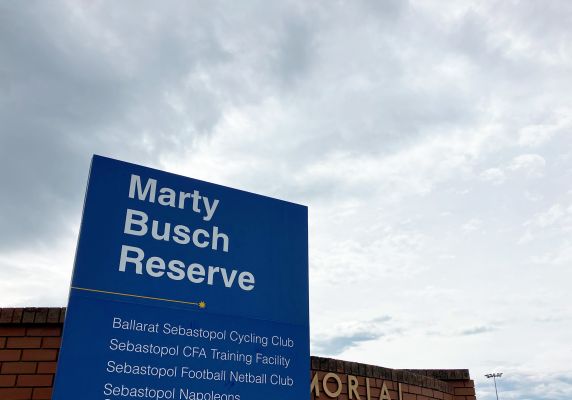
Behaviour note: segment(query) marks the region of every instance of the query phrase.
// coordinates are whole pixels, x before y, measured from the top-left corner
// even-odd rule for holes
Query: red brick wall
[[[317,383],[320,389],[320,397],[316,396],[316,390],[311,391],[311,400],[323,400],[331,398],[323,391],[323,379],[326,373],[334,372],[341,382],[341,393],[335,398],[339,400],[378,400],[384,383],[392,400],[454,400],[476,400],[474,381],[470,380],[469,370],[399,370],[326,358],[312,357],[311,379],[318,375]],[[327,380],[330,393],[337,391],[337,381],[333,377]],[[358,383],[357,388],[350,396],[349,377],[355,377]],[[369,386],[369,398],[367,395]]]
[[[60,344],[60,339],[65,313],[64,308],[0,308],[0,400],[11,400],[50,399]],[[335,373],[342,384],[338,400],[379,400],[381,389],[385,383],[392,400],[398,400],[401,391],[401,400],[476,400],[474,383],[470,378],[468,370],[399,370],[320,357],[311,357],[310,380],[317,374],[320,393],[319,399],[314,390],[309,397],[313,400],[323,400],[330,399],[323,390],[322,378],[329,372]],[[348,382],[351,376],[357,380],[357,386],[351,397]],[[335,383],[333,379],[327,382],[331,392],[335,392]]]
[[[0,309],[0,399],[10,400],[29,399],[50,399],[60,342],[61,331],[63,323],[64,310],[59,308],[49,308],[15,309]]]
[[[454,381],[450,382],[450,383],[454,389],[455,399],[477,400],[476,399],[474,381],[471,380],[467,381]]]

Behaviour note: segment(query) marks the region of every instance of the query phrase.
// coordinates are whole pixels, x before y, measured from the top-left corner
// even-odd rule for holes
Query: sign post
[[[309,356],[307,207],[94,155],[87,191],[53,396],[54,400],[89,399],[163,399],[196,400],[304,399],[309,397]]]

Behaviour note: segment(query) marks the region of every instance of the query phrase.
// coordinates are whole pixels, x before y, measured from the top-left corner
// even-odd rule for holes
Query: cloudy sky
[[[501,399],[572,399],[572,271],[572,1],[478,1],[382,0],[378,1],[106,2],[0,1],[0,306],[63,306],[66,301],[90,158],[96,153],[308,205],[310,212],[310,257],[312,353],[395,368],[469,368],[476,383],[480,400],[494,399],[494,389],[483,373],[503,371],[499,386]]]

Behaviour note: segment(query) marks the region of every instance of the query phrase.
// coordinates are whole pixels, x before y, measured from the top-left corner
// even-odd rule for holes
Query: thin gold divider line
[[[186,304],[191,305],[196,305],[201,308],[205,307],[200,307],[200,303],[204,302],[189,302],[178,300],[169,299],[154,297],[146,296],[131,294],[116,292],[93,289],[88,288],[76,287],[72,286],[72,289],[81,290],[91,292],[101,293],[122,296],[139,298],[146,299],[161,301],[169,302]]]

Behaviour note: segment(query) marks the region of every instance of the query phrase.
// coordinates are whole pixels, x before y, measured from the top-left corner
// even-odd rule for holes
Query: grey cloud
[[[393,319],[391,317],[387,315],[383,315],[378,317],[377,317],[371,320],[370,322],[373,323],[380,323],[387,322]]]
[[[557,43],[568,43],[557,26],[560,15],[550,6],[543,21],[533,20],[532,3],[517,10],[503,5],[503,13],[492,21],[483,9],[462,12],[441,29],[436,29],[437,12],[400,1],[381,2],[343,2],[327,7],[306,3],[271,4],[262,2],[232,3],[171,2],[159,9],[154,2],[138,2],[136,19],[128,3],[32,3],[23,8],[17,3],[2,4],[0,89],[3,95],[0,112],[4,125],[0,143],[0,181],[12,197],[2,199],[2,227],[12,226],[13,234],[0,233],[3,245],[17,246],[26,231],[29,238],[46,238],[51,229],[40,217],[49,214],[59,227],[71,209],[78,210],[90,153],[96,152],[157,166],[167,157],[194,157],[198,139],[210,136],[229,110],[244,109],[259,112],[258,106],[268,99],[276,99],[287,115],[287,124],[264,126],[271,138],[267,144],[251,143],[246,154],[255,159],[267,159],[273,167],[253,171],[237,170],[235,179],[265,186],[273,180],[283,193],[327,197],[350,191],[367,190],[365,186],[353,187],[338,178],[327,178],[324,185],[340,189],[315,190],[316,181],[293,182],[282,171],[303,171],[316,165],[316,155],[347,154],[349,160],[360,154],[375,160],[384,158],[437,131],[462,130],[481,122],[483,115],[477,104],[486,104],[492,98],[512,98],[512,90],[522,90],[521,79],[514,72],[523,62],[511,60],[512,52],[498,44],[499,21],[510,19],[519,26],[549,26],[555,43],[548,51],[557,51]],[[537,66],[538,79],[528,83],[527,90],[537,92],[540,85],[553,77]],[[278,147],[276,138],[293,137],[292,142]],[[228,159],[232,160],[234,148],[229,149]],[[29,200],[38,195],[40,202]]]
[[[221,4],[175,3],[159,10],[153,2],[138,2],[138,18],[134,18],[129,5],[62,2],[48,4],[36,1],[24,7],[16,3],[2,3],[0,89],[2,96],[0,115],[3,125],[0,140],[0,181],[6,195],[0,198],[0,248],[15,248],[39,241],[47,241],[66,224],[72,215],[78,216],[91,153],[99,153],[157,167],[164,158],[187,153],[193,155],[195,143],[201,137],[208,137],[227,109],[257,103],[269,95],[278,96],[291,90],[291,83],[298,81],[310,67],[312,56],[312,31],[309,18],[292,9],[253,4],[244,8]],[[271,20],[254,22],[261,15],[267,15]]]
[[[362,342],[367,341],[374,340],[384,336],[382,333],[357,333],[337,336],[326,339],[316,339],[313,343],[312,351],[318,354],[327,354],[336,355]]]
[[[564,322],[569,320],[572,319],[572,317],[563,315],[563,313],[557,311],[552,315],[545,315],[537,317],[533,320],[540,323],[544,323],[548,324]]]
[[[3,125],[0,141],[0,181],[7,195],[1,196],[2,220],[1,246],[29,245],[29,241],[62,227],[65,215],[73,205],[81,196],[81,181],[86,178],[87,162],[80,152],[83,141],[89,138],[89,130],[101,128],[103,120],[120,118],[121,110],[115,105],[98,98],[103,92],[112,91],[116,96],[121,94],[108,74],[109,68],[81,51],[68,33],[49,30],[46,21],[53,22],[53,14],[47,6],[44,10],[39,3],[29,8],[20,8],[14,3],[4,3],[5,10],[2,14],[6,19],[0,26],[0,38],[3,50],[1,75],[3,98],[0,114]]]
[[[557,380],[571,386],[572,388],[572,374],[568,375],[566,375],[562,374],[562,375],[555,376]]]
[[[469,328],[451,332],[452,331],[444,331],[433,329],[431,329],[424,332],[428,336],[442,337],[463,336],[471,336],[480,335],[486,333],[494,332],[498,330],[498,324],[488,324],[475,326]]]
[[[0,248],[26,247],[38,240],[49,241],[53,234],[64,230],[70,216],[78,216],[91,153],[101,153],[138,162],[155,165],[165,151],[175,151],[194,135],[208,133],[221,116],[220,100],[200,82],[191,82],[182,101],[191,105],[184,118],[177,119],[173,108],[165,99],[169,92],[183,86],[188,74],[197,70],[198,61],[215,64],[226,58],[207,24],[186,36],[177,34],[178,29],[166,29],[167,21],[160,21],[165,29],[156,32],[143,22],[135,31],[129,31],[124,27],[132,25],[131,13],[110,13],[107,7],[88,9],[87,3],[67,4],[34,2],[25,6],[15,3],[3,3],[0,43],[3,49],[0,59],[0,88],[2,95],[0,118],[3,122],[0,138],[0,180],[5,194],[0,197]],[[198,42],[203,46],[192,47],[187,43]]]
[[[277,51],[275,65],[277,78],[282,80],[285,85],[295,84],[297,80],[301,78],[311,66],[311,62],[313,57],[313,33],[309,26],[310,21],[306,21],[301,18],[293,18],[284,22],[286,26],[281,29],[282,37],[279,43]]]
[[[275,181],[283,196],[330,197],[344,193],[360,193],[374,189],[332,177],[322,177],[320,181],[292,181],[284,171],[304,171],[316,165],[316,155],[347,154],[348,161],[360,154],[375,160],[389,156],[431,132],[452,128],[461,130],[479,121],[478,103],[499,92],[479,68],[474,79],[454,79],[438,67],[450,58],[454,61],[461,47],[469,64],[481,68],[504,62],[491,39],[496,33],[494,25],[482,23],[486,16],[468,12],[450,29],[435,29],[434,16],[403,1],[342,3],[329,7],[295,2],[283,5],[255,2],[238,5],[230,3],[174,2],[158,9],[154,2],[139,2],[137,19],[128,4],[94,3],[31,3],[23,8],[17,3],[2,3],[0,88],[2,95],[0,114],[4,126],[0,138],[0,181],[8,196],[1,196],[1,248],[23,245],[24,241],[45,240],[73,214],[78,216],[90,154],[99,153],[160,167],[161,160],[178,156],[194,158],[198,141],[212,133],[230,109],[260,110],[256,107],[268,99],[277,99],[280,110],[287,112],[287,124],[264,126],[271,138],[267,144],[253,143],[241,154],[268,161],[273,167],[250,171],[237,168],[234,180],[266,186]],[[510,87],[521,83],[507,78],[500,93],[509,93]],[[292,142],[279,146],[275,138],[293,137]],[[227,158],[232,161],[235,149],[229,148]]]
[[[390,334],[394,334],[399,331],[386,323],[393,319],[385,314],[367,321],[358,321],[340,325],[334,328],[335,333],[325,333],[312,336],[312,350],[315,354],[332,355],[337,355],[348,349],[366,341],[375,340]]]
[[[460,331],[459,334],[465,336],[483,334],[481,333],[486,333],[495,331],[497,329],[495,326],[489,325],[480,325],[482,326],[478,326]]]
[[[567,400],[571,398],[572,394],[572,374],[568,373],[552,372],[544,372],[540,371],[527,373],[522,371],[509,369],[504,372],[502,377],[496,381],[499,394],[499,398],[510,399],[547,400]],[[482,377],[477,377],[477,398],[484,400],[492,400],[496,399],[493,382]]]

